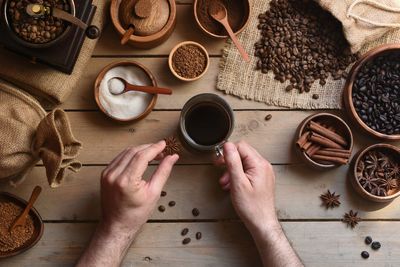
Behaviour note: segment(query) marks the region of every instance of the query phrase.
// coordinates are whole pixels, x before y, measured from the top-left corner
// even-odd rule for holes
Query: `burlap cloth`
[[[1,48],[0,49],[0,78],[8,81],[18,86],[22,89],[39,98],[44,99],[54,105],[63,103],[66,100],[73,90],[79,90],[78,82],[84,73],[85,68],[91,57],[97,41],[86,38],[83,45],[78,59],[72,74],[70,75],[57,71],[47,66],[40,64],[33,65],[26,61],[27,59]],[[97,10],[91,24],[97,26],[102,30],[105,20],[105,11],[109,1],[105,0],[96,0],[92,3],[97,6]]]
[[[289,82],[281,83],[275,80],[272,72],[265,74],[255,70],[257,59],[254,55],[255,50],[254,45],[261,37],[260,31],[257,29],[258,21],[258,15],[268,10],[269,6],[270,0],[252,0],[251,5],[252,11],[251,18],[247,27],[238,37],[246,50],[250,54],[251,60],[249,63],[244,63],[239,54],[235,46],[229,40],[223,51],[223,56],[220,63],[220,70],[217,83],[217,89],[229,94],[237,96],[241,98],[263,102],[269,105],[274,105],[283,107],[307,109],[336,109],[342,107],[341,95],[346,80],[335,81],[329,77],[325,86],[320,86],[318,82],[313,83],[310,93],[299,94],[295,89],[289,93],[284,91]],[[400,43],[400,29],[395,29],[390,31],[382,37],[363,46],[360,52],[363,53],[381,44],[396,43]],[[312,99],[312,94],[319,94],[319,100]]]

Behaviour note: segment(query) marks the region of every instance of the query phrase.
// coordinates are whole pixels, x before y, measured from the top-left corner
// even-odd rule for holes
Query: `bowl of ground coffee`
[[[209,10],[211,3],[216,2],[220,2],[227,10],[228,20],[231,27],[235,34],[242,32],[248,23],[250,16],[250,4],[248,0],[194,0],[194,13],[195,19],[197,23],[201,30],[211,37],[220,38],[228,38],[227,32],[221,24],[211,17]]]
[[[41,238],[43,233],[44,225],[41,217],[35,208],[32,208],[29,213],[25,226],[18,226],[10,232],[9,230],[16,219],[20,216],[27,204],[26,201],[12,194],[4,192],[0,192],[0,259],[17,255],[31,248],[38,243]]]
[[[207,71],[209,67],[210,62],[208,52],[203,46],[198,43],[190,41],[186,41],[181,43],[174,47],[170,53],[169,58],[169,67],[174,76],[183,81],[194,81],[200,79]]]
[[[346,110],[349,115],[357,125],[367,133],[374,137],[386,140],[400,140],[400,44],[393,44],[391,45],[384,45],[368,52],[358,60],[353,67],[347,80],[343,94],[343,98]]]

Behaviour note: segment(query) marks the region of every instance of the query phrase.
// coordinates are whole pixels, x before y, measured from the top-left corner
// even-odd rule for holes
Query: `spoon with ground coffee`
[[[251,61],[250,60],[249,56],[239,41],[228,22],[228,15],[226,7],[222,4],[216,1],[215,2],[211,2],[208,11],[210,16],[217,21],[223,25],[232,40],[239,51],[243,59],[247,62]]]
[[[119,77],[114,77],[108,81],[109,90],[111,94],[116,95],[120,95],[125,93],[129,91],[138,91],[147,93],[152,94],[163,94],[170,95],[172,94],[172,90],[167,88],[163,88],[148,86],[141,86],[133,85],[129,83],[125,80]]]

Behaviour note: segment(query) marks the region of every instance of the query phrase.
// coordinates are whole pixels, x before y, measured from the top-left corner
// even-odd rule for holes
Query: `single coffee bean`
[[[161,193],[161,197],[165,197],[167,194],[167,192],[163,191]]]
[[[268,121],[272,119],[272,115],[270,114],[268,114],[265,118],[266,121]]]
[[[199,209],[195,208],[192,210],[192,212],[193,216],[197,217],[201,214],[200,213]]]
[[[171,201],[167,204],[171,207],[173,207],[177,204],[176,203],[175,201]]]
[[[163,212],[167,209],[162,205],[161,204],[158,208],[158,210],[161,212]]]
[[[189,244],[191,241],[191,239],[189,238],[185,238],[184,240],[183,238],[182,244],[185,245]]]
[[[371,249],[378,250],[382,247],[381,246],[380,242],[375,241],[374,243],[373,241],[371,246],[373,248]]]
[[[372,243],[372,237],[368,236],[365,238],[365,243],[368,245]]]
[[[197,232],[196,235],[196,239],[199,240],[202,238],[202,233],[201,232]]]
[[[184,228],[181,232],[181,235],[184,236],[188,234],[189,230],[188,228]]]
[[[312,98],[316,100],[319,99],[319,95],[318,94],[314,94],[313,93]]]
[[[366,251],[362,251],[361,254],[362,258],[367,259],[369,258],[369,253]]]

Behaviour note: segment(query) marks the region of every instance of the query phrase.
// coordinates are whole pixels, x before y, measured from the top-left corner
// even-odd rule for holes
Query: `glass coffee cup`
[[[234,114],[232,109],[224,99],[214,94],[207,93],[197,95],[191,98],[184,106],[181,113],[179,127],[179,134],[182,144],[192,152],[202,152],[206,153],[215,152],[217,156],[222,156],[222,146],[228,140],[232,133],[234,128]]]

